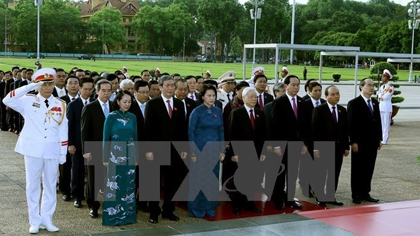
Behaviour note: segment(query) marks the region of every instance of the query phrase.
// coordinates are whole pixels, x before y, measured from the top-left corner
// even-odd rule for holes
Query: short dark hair
[[[308,79],[305,84],[304,87],[305,92],[306,92],[308,88],[310,83],[313,81],[315,81],[315,79]]]
[[[133,82],[137,79],[141,79],[141,77],[137,75],[132,75],[134,76],[130,76],[130,78]]]
[[[30,72],[34,72],[33,69],[29,68],[28,67],[27,72],[32,71]]]
[[[310,83],[308,87],[310,92],[312,92],[313,88],[317,86],[321,87],[322,90],[322,85],[320,83],[316,82],[311,82],[313,83]]]
[[[104,84],[109,84],[111,87],[112,89],[112,85],[111,82],[105,79],[102,79],[98,81],[95,86],[95,87],[98,92],[101,88],[101,85]]]
[[[206,80],[202,83],[204,84],[202,85],[207,84],[213,85],[217,87],[218,85],[217,81],[210,79]]]
[[[12,71],[16,69],[19,70],[19,67],[17,66],[13,66],[12,69]]]
[[[292,78],[296,78],[299,82],[300,84],[300,78],[299,80],[298,76],[294,75],[289,75],[284,79],[283,83],[284,81],[284,84],[289,85],[290,83],[290,79]]]
[[[204,78],[203,77],[199,75],[200,76],[195,76],[196,81],[197,83],[199,79],[203,79],[204,81]]]
[[[365,87],[364,86],[366,82],[364,82],[368,79],[371,79],[369,78],[363,78],[360,82],[359,87],[359,91],[361,91],[361,87]]]
[[[69,79],[73,78],[78,80],[79,85],[80,83],[80,81],[78,77],[74,76],[68,76],[65,81],[65,84],[67,84]]]
[[[236,83],[235,90],[239,91],[241,89],[245,87],[249,87],[250,86],[248,82],[244,81],[239,82],[237,85]]]
[[[79,86],[82,87],[84,87],[82,86],[86,83],[92,83],[92,85],[94,84],[94,80],[92,78],[86,77],[84,77],[80,79],[79,82]]]
[[[209,84],[203,84],[202,91],[200,93],[198,98],[201,103],[204,103],[204,101],[202,97],[205,95],[207,90],[213,90],[215,93],[216,99],[217,101],[217,91],[215,87],[213,85]]]
[[[195,77],[196,76],[190,75],[189,75],[185,77],[185,81],[189,81],[188,80],[193,78],[197,81]]]
[[[326,87],[324,92],[325,96],[328,96],[329,94],[328,89],[329,91],[329,88],[333,87],[337,87],[334,85],[328,85],[330,86]]]
[[[263,74],[259,74],[253,77],[255,78],[253,80],[255,84],[257,80],[262,77],[265,78],[266,83],[268,81],[267,77]]]
[[[105,77],[106,80],[111,81],[116,80],[114,79],[119,79],[117,75],[115,74],[107,74]]]
[[[56,72],[65,72],[63,73],[67,74],[64,69],[60,68],[58,68],[57,67]]]
[[[148,84],[146,81],[140,80],[141,81],[136,81],[134,85],[134,90],[137,91],[139,91],[137,90],[141,87],[145,87],[149,85]]]
[[[91,71],[90,77],[99,76],[99,73],[95,71],[93,71],[92,73]]]
[[[150,71],[146,69],[141,71],[141,75],[143,75],[144,72],[148,72]]]
[[[150,80],[148,83],[148,85],[149,89],[150,89],[152,85],[156,84],[159,85],[159,83],[155,80]]]
[[[125,75],[119,70],[115,71],[114,74],[118,76],[119,75]]]

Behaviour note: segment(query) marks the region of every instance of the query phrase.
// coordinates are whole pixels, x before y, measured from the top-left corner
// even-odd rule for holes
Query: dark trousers
[[[316,194],[319,201],[334,201],[336,191],[338,186],[339,176],[341,171],[343,160],[343,156],[344,150],[340,146],[336,144],[334,154],[334,156],[328,157],[324,154],[330,150],[321,150],[321,154],[320,158],[315,160],[315,165],[316,171],[312,172],[317,176],[312,176],[310,180],[313,180],[313,186]],[[326,197],[324,200],[324,192]]]
[[[14,121],[13,116],[14,112],[10,107],[6,114],[6,115],[7,122],[9,129],[14,130]]]
[[[7,131],[8,129],[7,119],[7,115],[6,106],[2,103],[4,102],[0,101],[1,111],[1,130],[3,131]]]
[[[85,199],[84,194],[84,184],[85,172],[84,159],[81,153],[77,153],[73,155],[71,155],[72,162],[72,174],[71,189],[71,193],[73,197],[77,201],[81,201]]]
[[[71,156],[68,152],[66,155],[66,162],[63,164],[59,166],[59,188],[63,195],[69,195],[71,192],[71,186],[70,188],[71,182],[71,169],[72,165]]]
[[[87,176],[86,197],[86,201],[89,208],[94,210],[98,210],[100,206],[99,200],[98,202],[97,199],[97,195],[100,189],[104,190],[104,173],[105,173],[104,169],[101,165],[102,160],[98,160],[101,162],[95,166],[92,162],[88,162],[87,169]]]
[[[371,183],[375,165],[377,152],[378,143],[358,143],[358,153],[351,152],[351,184],[352,196],[353,198],[358,197],[362,198],[368,195],[371,190]]]

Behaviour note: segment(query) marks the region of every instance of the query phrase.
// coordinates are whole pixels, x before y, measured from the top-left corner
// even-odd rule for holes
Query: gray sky
[[[396,3],[400,4],[404,6],[408,4],[408,3],[412,1],[413,0],[390,0]],[[306,4],[309,1],[307,0],[296,0],[296,3]],[[244,3],[248,1],[249,0],[239,0],[239,2],[243,4]],[[359,1],[364,2],[368,2],[368,0],[356,0]],[[293,0],[289,0],[289,3],[292,4],[293,4]]]

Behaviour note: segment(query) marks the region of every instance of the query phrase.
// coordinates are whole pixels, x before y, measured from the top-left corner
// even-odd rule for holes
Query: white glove
[[[64,164],[66,161],[66,154],[62,154],[60,155],[59,164]]]

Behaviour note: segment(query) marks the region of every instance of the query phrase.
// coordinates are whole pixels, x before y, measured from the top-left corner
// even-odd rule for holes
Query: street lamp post
[[[412,83],[413,81],[413,64],[414,44],[414,39],[415,29],[418,29],[419,21],[418,19],[415,19],[420,16],[420,3],[416,1],[414,1],[410,3],[410,7],[408,10],[408,15],[413,18],[408,21],[408,25],[409,29],[412,29],[412,36],[411,55],[410,69],[409,76],[409,83]]]
[[[6,54],[7,50],[7,7],[5,10],[5,33],[4,48],[4,55],[6,58],[7,52]]]
[[[258,8],[258,6],[263,4],[264,2],[264,0],[253,0],[254,7],[255,8],[250,10],[251,19],[255,20],[254,21],[254,45],[256,44],[256,35],[257,23],[257,19],[260,19],[262,10],[261,8]],[[255,68],[255,64],[256,50],[254,46],[253,50],[253,60],[252,67],[253,69]],[[246,58],[243,59],[246,60]]]
[[[40,7],[42,4],[42,0],[35,0],[35,6],[37,6],[37,61],[39,64],[40,58]]]
[[[294,42],[294,37],[295,31],[294,33],[295,17],[295,8],[296,4],[295,0],[293,0],[293,4],[292,17],[292,21],[291,38],[291,43],[293,46]],[[291,49],[290,54],[290,65],[294,64],[293,63],[294,52],[293,49]]]

